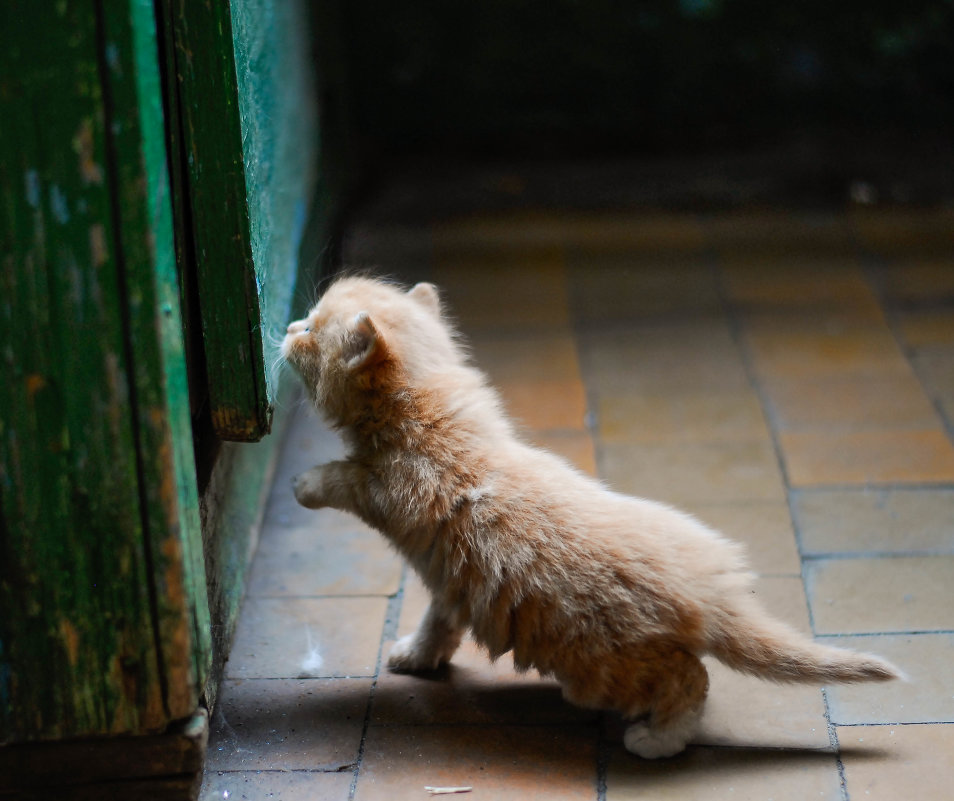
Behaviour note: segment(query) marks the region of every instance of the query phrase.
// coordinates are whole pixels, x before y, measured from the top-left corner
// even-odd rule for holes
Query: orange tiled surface
[[[568,706],[554,684],[514,672],[506,657],[493,665],[467,641],[449,668],[426,678],[390,674],[381,666],[394,639],[412,629],[426,604],[425,592],[374,532],[344,514],[303,510],[291,498],[289,478],[308,465],[340,455],[340,444],[303,405],[296,410],[268,507],[235,643],[215,715],[203,799],[426,799],[425,786],[471,786],[473,799],[802,799],[947,798],[950,794],[954,713],[954,230],[949,212],[864,212],[837,215],[741,214],[718,216],[529,214],[456,220],[419,226],[355,225],[345,247],[346,263],[383,266],[405,281],[434,280],[526,437],[559,453],[617,489],[677,504],[747,545],[757,575],[756,592],[778,616],[826,641],[884,654],[905,669],[910,681],[881,687],[776,687],[709,663],[713,690],[698,736],[684,756],[645,763],[620,748],[620,720]]]

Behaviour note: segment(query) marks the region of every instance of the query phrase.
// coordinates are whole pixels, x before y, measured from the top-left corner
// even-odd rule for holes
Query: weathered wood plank
[[[230,4],[163,0],[171,4],[175,43],[175,71],[179,82],[178,103],[188,157],[189,193],[197,286],[199,292],[212,420],[218,435],[227,440],[256,441],[269,432],[271,419],[251,236],[236,75],[233,51]]]
[[[74,801],[117,799],[124,801],[159,801],[194,798],[198,791],[208,740],[208,718],[204,709],[163,734],[141,736],[85,739],[51,743],[29,743],[0,748],[0,798],[14,798],[20,801],[47,800],[53,798]]]
[[[194,466],[189,399],[173,237],[155,12],[151,0],[127,0],[127,4],[105,3],[104,26],[108,52],[106,79],[110,89],[117,200],[131,364],[133,377],[142,510],[153,592],[152,600],[167,716],[172,719],[183,718],[194,711],[211,659],[210,628]]]
[[[37,35],[36,8],[28,2],[3,3],[0,81],[0,127],[3,263],[0,291],[5,379],[0,386],[0,492],[4,520],[0,533],[0,661],[2,721],[0,741],[156,729],[166,724],[148,589],[150,584],[140,515],[134,421],[131,414],[120,263],[108,180],[107,119],[101,80],[102,58],[100,20],[91,2],[62,2],[44,18],[42,35]]]
[[[275,354],[269,352],[287,322],[298,265],[297,252],[314,192],[318,157],[317,96],[310,52],[308,9],[303,2],[186,3],[181,0],[165,0],[160,5],[173,33],[177,107],[188,165],[194,267],[204,338],[205,361],[213,423],[220,438],[253,442],[268,432],[275,390],[268,367]]]
[[[209,662],[209,631],[171,228],[153,10],[149,0],[128,0],[122,5],[76,0],[57,4],[37,36],[34,6],[25,2],[3,3],[0,15],[0,325],[5,381],[0,384],[0,742],[157,731],[194,711]]]
[[[201,775],[197,776],[189,775],[122,781],[111,781],[107,779],[86,785],[49,788],[38,788],[17,791],[10,795],[0,796],[6,801],[49,801],[54,798],[58,801],[196,801],[201,785]]]
[[[180,110],[178,80],[176,73],[174,22],[171,3],[160,1],[156,3],[157,27],[160,43],[160,58],[166,140],[168,153],[170,193],[172,204],[175,254],[190,401],[190,411],[193,417],[197,417],[201,408],[209,402],[205,368],[198,294],[195,284],[195,264],[188,195],[187,156]]]

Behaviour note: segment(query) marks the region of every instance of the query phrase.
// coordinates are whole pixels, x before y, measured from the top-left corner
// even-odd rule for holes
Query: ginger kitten
[[[387,663],[396,671],[432,670],[451,658],[468,628],[494,659],[511,650],[516,667],[555,676],[568,700],[584,707],[615,709],[633,722],[623,735],[627,749],[645,758],[667,757],[685,749],[701,713],[709,681],[700,657],[709,653],[733,668],[775,681],[821,683],[889,680],[900,675],[892,665],[875,657],[820,645],[770,617],[753,598],[741,548],[689,516],[656,502],[617,494],[548,453],[518,439],[482,373],[469,364],[441,310],[436,288],[423,282],[408,291],[375,279],[352,277],[336,280],[305,319],[290,324],[281,350],[300,375],[314,404],[343,435],[349,458],[311,468],[293,481],[296,499],[307,508],[331,507],[355,514],[384,535],[420,575],[432,598],[417,632],[396,642]]]

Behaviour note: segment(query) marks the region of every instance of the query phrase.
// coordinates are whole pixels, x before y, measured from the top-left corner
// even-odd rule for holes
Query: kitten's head
[[[451,330],[442,319],[439,299],[434,285],[420,282],[407,292],[395,285],[371,278],[347,277],[334,282],[304,319],[290,323],[281,347],[282,354],[301,376],[315,403],[335,421],[344,422],[366,389],[400,378],[413,385],[427,382],[428,378],[462,359]]]

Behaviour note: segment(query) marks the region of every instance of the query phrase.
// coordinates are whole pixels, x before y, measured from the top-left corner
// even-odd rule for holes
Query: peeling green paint
[[[194,711],[204,677],[208,617],[201,563],[194,559],[201,546],[194,475],[186,468],[192,457],[168,192],[158,191],[167,179],[153,6],[144,0],[76,2],[61,2],[39,29],[29,2],[5,2],[0,17],[0,249],[0,338],[6,371],[0,395],[0,742],[157,731]]]

